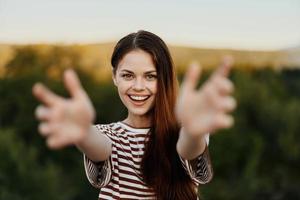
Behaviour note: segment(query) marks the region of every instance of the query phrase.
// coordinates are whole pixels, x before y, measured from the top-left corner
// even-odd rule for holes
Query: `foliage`
[[[82,156],[76,149],[72,147],[57,151],[51,151],[46,148],[43,138],[37,133],[37,122],[34,118],[34,110],[38,103],[31,94],[31,88],[35,82],[42,81],[54,91],[64,96],[68,96],[60,79],[63,70],[69,67],[75,68],[79,75],[84,87],[90,96],[97,111],[97,117],[96,122],[107,123],[121,119],[127,114],[117,95],[116,89],[111,82],[100,82],[90,77],[95,77],[87,69],[93,68],[83,64],[79,59],[82,55],[76,50],[63,47],[54,47],[49,49],[44,47],[37,48],[28,46],[16,50],[14,56],[5,66],[5,75],[0,80],[0,194],[0,200],[8,199],[12,200],[59,199],[65,200],[96,199],[98,191],[89,185],[84,173]],[[300,147],[299,142],[300,122],[300,70],[292,70],[274,71],[269,68],[257,71],[251,70],[247,66],[247,70],[235,70],[231,77],[236,86],[235,95],[238,102],[238,109],[234,112],[235,120],[235,126],[229,130],[224,130],[211,137],[210,148],[215,175],[211,183],[200,187],[201,194],[204,199],[222,200],[249,199],[300,199],[299,187],[300,183]],[[208,77],[207,73],[203,76]]]

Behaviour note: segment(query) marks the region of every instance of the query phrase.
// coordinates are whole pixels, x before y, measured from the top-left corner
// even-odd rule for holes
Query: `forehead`
[[[142,50],[138,49],[139,50],[133,50],[126,54],[125,55],[121,60],[118,65],[118,71],[127,70],[129,70],[135,72],[155,71],[156,71],[156,69],[151,56],[150,54]]]

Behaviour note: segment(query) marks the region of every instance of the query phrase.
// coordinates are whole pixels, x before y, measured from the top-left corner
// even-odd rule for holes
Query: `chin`
[[[132,115],[139,116],[146,116],[150,114],[150,113],[149,109],[128,109],[128,112],[132,114]]]
[[[146,104],[142,105],[134,105],[129,98],[125,97],[123,100],[123,103],[126,107],[128,111],[128,115],[129,113],[136,116],[146,116],[150,115],[153,107],[154,99],[150,97],[150,98]]]

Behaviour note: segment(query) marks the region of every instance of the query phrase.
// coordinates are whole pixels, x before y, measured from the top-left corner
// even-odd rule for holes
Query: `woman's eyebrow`
[[[144,72],[144,74],[149,74],[158,72],[155,70],[152,70]],[[126,69],[122,69],[121,72],[133,73],[135,73],[131,71]]]
[[[158,71],[154,70],[150,70],[152,71],[146,71],[145,74],[157,73],[156,72]]]
[[[131,71],[126,69],[122,69],[124,70],[121,70],[121,72],[134,73]]]

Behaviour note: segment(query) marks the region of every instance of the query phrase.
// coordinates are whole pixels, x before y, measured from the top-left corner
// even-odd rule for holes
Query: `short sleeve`
[[[91,184],[93,186],[97,188],[100,188],[105,186],[110,182],[112,174],[112,168],[113,170],[111,155],[110,158],[104,161],[100,162],[95,162],[90,159],[84,154],[84,166],[86,175],[88,180]],[[99,134],[103,134],[107,137],[113,141],[112,138],[114,136],[112,130],[109,126],[110,125],[95,125],[98,131],[99,129]]]
[[[206,137],[206,147],[203,153],[194,159],[192,160],[186,160],[181,158],[181,159],[183,166],[194,182],[198,184],[205,184],[211,181],[211,180],[213,176],[213,172],[211,163],[210,158],[208,146],[209,142],[209,134],[207,134]]]

